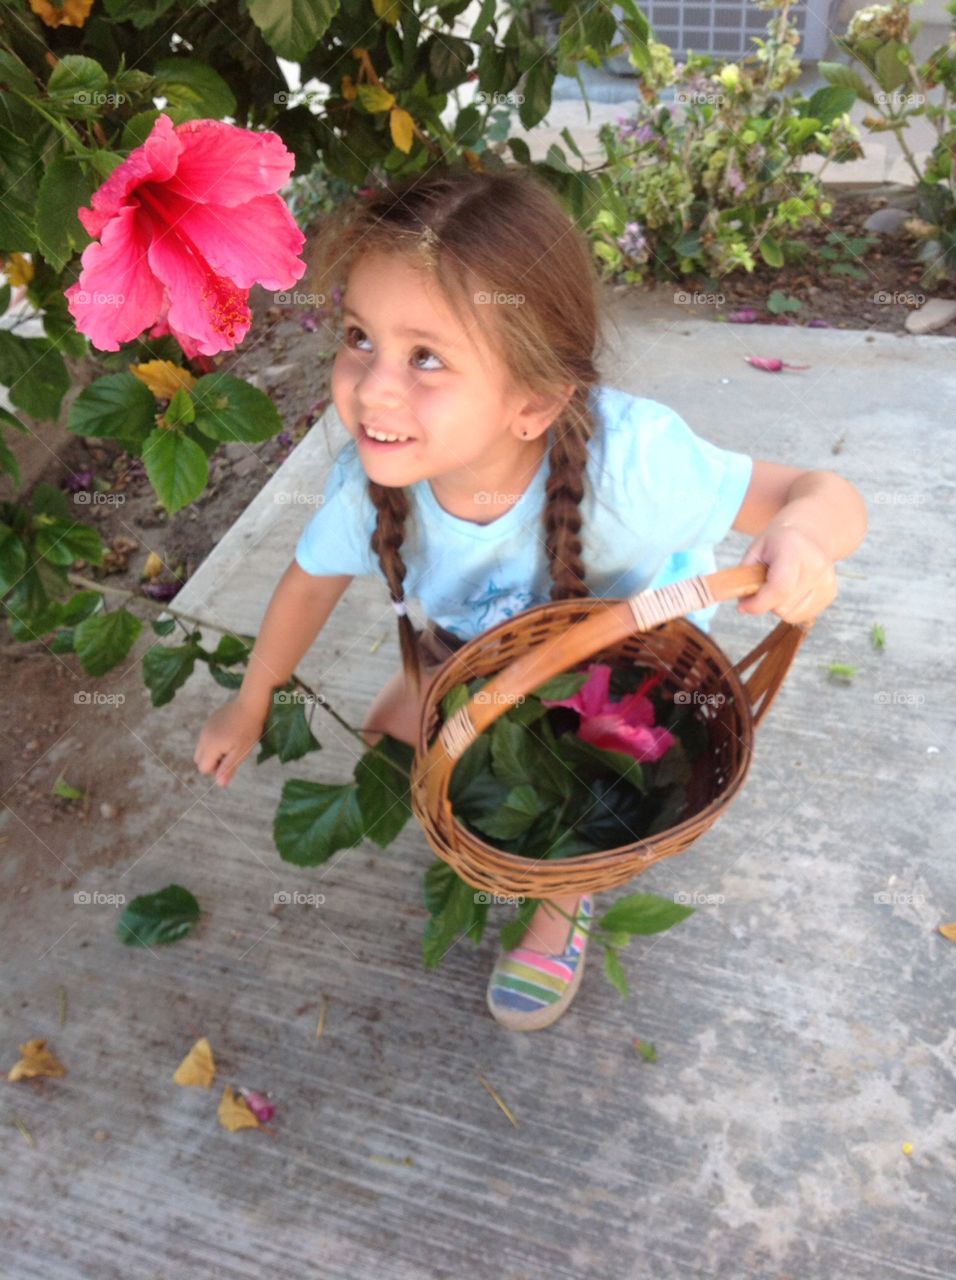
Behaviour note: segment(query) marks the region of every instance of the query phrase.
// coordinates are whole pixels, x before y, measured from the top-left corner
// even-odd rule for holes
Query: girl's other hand
[[[771,521],[765,530],[749,547],[741,564],[764,563],[768,568],[766,581],[754,595],[742,599],[738,605],[738,613],[758,614],[773,611],[784,621],[794,624],[810,622],[834,601],[839,591],[833,562],[812,536],[791,524]]]
[[[258,743],[264,730],[267,712],[252,707],[238,697],[226,703],[210,716],[201,730],[194,756],[194,762],[202,774],[216,774],[216,781],[221,786],[228,785],[242,761]]]

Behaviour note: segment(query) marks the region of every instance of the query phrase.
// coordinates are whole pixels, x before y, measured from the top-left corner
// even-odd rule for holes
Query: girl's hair
[[[524,170],[440,170],[348,202],[326,220],[311,251],[311,280],[326,298],[345,288],[352,265],[370,251],[400,254],[432,274],[449,306],[467,328],[479,319],[482,334],[509,371],[514,384],[533,395],[555,396],[561,384],[574,386],[573,394],[552,424],[543,526],[554,601],[588,595],[582,558],[580,503],[584,492],[588,441],[595,430],[587,394],[599,377],[595,365],[601,335],[598,281],[588,243],[551,190]],[[368,488],[378,516],[371,542],[394,602],[403,602],[406,567],[401,554],[410,507],[407,491],[369,481]],[[423,661],[411,617],[398,615],[402,668],[419,689]],[[518,294],[517,304],[477,308],[477,292]]]

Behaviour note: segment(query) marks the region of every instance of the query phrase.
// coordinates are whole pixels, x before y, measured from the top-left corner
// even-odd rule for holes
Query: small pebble
[[[25,751],[32,752],[39,749],[39,741],[35,739],[32,739],[25,744]]]
[[[111,819],[115,817],[117,813],[117,809],[114,805],[108,802],[102,802],[99,807],[101,816],[106,819]]]
[[[107,1131],[98,1128],[93,1135],[94,1141],[99,1142],[104,1142],[108,1137]]]

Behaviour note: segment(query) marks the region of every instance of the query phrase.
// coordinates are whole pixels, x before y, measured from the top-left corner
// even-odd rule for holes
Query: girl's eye
[[[346,326],[344,337],[346,345],[358,347],[360,342],[366,342],[370,341],[361,329],[356,326]],[[441,359],[427,348],[420,347],[415,349],[415,358],[423,354],[425,358],[437,361],[437,365],[422,371],[435,371],[444,367]]]

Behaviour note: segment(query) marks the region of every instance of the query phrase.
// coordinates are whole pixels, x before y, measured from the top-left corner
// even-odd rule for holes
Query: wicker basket
[[[625,884],[660,859],[682,852],[710,827],[740,790],[751,762],[754,730],[768,711],[799,648],[814,623],[782,623],[735,665],[710,636],[683,616],[690,611],[755,593],[766,579],[766,565],[756,564],[726,569],[618,600],[591,597],[536,606],[490,629],[452,654],[435,674],[426,691],[411,778],[412,807],[435,854],[475,888],[498,894],[544,899],[600,891]],[[665,695],[698,695],[687,700],[707,729],[711,747],[696,759],[688,787],[691,816],[658,834],[618,848],[550,861],[510,854],[486,842],[455,819],[448,791],[454,764],[470,743],[522,696],[558,674],[575,668],[588,660],[637,665],[666,672],[658,690]],[[441,726],[441,699],[454,686],[482,676],[491,677],[480,692]]]

